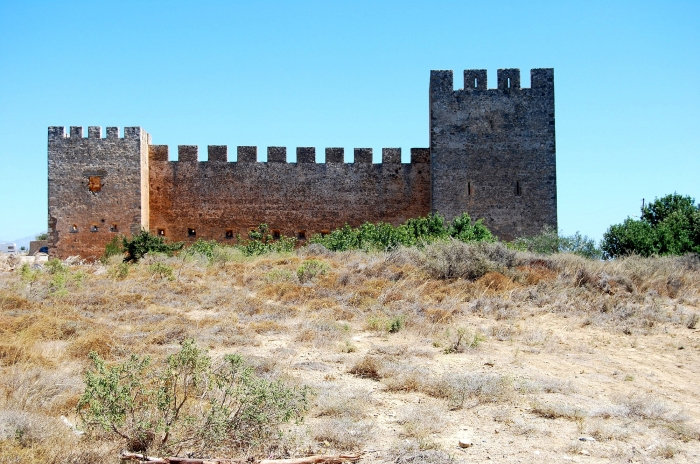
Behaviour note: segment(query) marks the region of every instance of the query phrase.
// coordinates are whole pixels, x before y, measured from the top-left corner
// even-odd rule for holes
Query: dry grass
[[[308,424],[300,429],[312,440],[299,453],[358,450],[374,446],[388,451],[376,459],[397,462],[455,462],[454,441],[460,427],[488,416],[488,427],[502,426],[499,435],[557,437],[561,428],[590,435],[608,446],[600,456],[623,459],[634,454],[630,448],[637,437],[652,437],[660,445],[642,452],[650,458],[677,460],[697,451],[699,410],[681,414],[690,394],[661,402],[659,392],[677,396],[682,389],[663,383],[677,371],[700,383],[690,357],[700,349],[696,334],[700,311],[700,259],[696,257],[626,258],[603,263],[569,255],[541,256],[509,250],[498,244],[467,245],[450,241],[418,249],[399,249],[389,253],[333,252],[309,248],[295,253],[249,258],[221,249],[213,259],[152,256],[125,269],[120,263],[70,265],[57,273],[0,271],[0,462],[57,463],[56,450],[66,455],[60,462],[109,462],[121,446],[118,442],[81,440],[58,419],[63,415],[78,423],[74,412],[90,350],[110,361],[122,360],[134,353],[149,355],[159,362],[189,336],[216,355],[240,351],[263,377],[314,386],[315,394]],[[622,365],[605,371],[597,367],[599,351],[615,349],[655,354],[669,360],[656,374]],[[600,383],[604,395],[591,391],[590,370],[607,380]],[[284,440],[270,446],[275,456],[291,454]],[[312,260],[319,263],[318,271],[297,273]],[[576,371],[557,368],[557,363],[571,363],[578,362]],[[469,451],[484,460],[477,446]]]

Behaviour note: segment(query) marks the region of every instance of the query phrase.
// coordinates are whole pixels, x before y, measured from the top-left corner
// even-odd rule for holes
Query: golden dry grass
[[[425,261],[417,250],[398,250],[388,254],[349,252],[303,256],[304,252],[249,258],[231,255],[211,263],[203,259],[150,257],[130,267],[126,278],[112,271],[119,263],[68,266],[60,292],[55,275],[40,270],[31,281],[18,270],[0,273],[0,462],[113,462],[122,444],[112,440],[92,441],[77,436],[58,419],[63,416],[77,423],[75,411],[90,350],[113,362],[135,353],[161,359],[190,336],[215,356],[238,351],[253,362],[259,375],[312,386],[317,395],[307,421],[264,452],[278,457],[336,450],[375,449],[371,462],[435,458],[430,462],[479,461],[497,452],[501,462],[527,461],[532,452],[522,437],[536,437],[544,459],[586,453],[594,460],[659,459],[694,463],[700,451],[700,383],[698,321],[700,310],[700,261],[697,257],[627,258],[608,262],[592,261],[571,255],[544,256],[521,253],[506,256],[475,279],[439,278],[442,260]],[[309,258],[325,263],[327,272],[301,282],[296,271]],[[454,445],[463,433],[486,437],[486,443],[460,452]],[[173,269],[172,280],[153,274],[154,262]],[[577,442],[581,433],[594,437],[597,442]],[[458,334],[470,343],[454,349]],[[58,461],[57,450],[67,457]]]

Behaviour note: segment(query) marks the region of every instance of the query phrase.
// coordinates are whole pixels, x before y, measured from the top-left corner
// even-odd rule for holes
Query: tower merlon
[[[554,84],[554,72],[553,68],[536,68],[531,70],[531,89],[546,89],[548,88],[553,90]]]
[[[401,164],[401,148],[382,148],[382,164]]]
[[[237,146],[237,162],[241,163],[242,162],[253,163],[257,161],[257,146]]]
[[[512,90],[520,90],[520,70],[516,68],[509,68],[505,69],[497,69],[497,87],[499,90],[503,90],[507,91]]]
[[[439,93],[453,93],[453,70],[431,70],[430,77],[430,94]]]
[[[93,139],[101,139],[102,137],[102,130],[101,126],[89,126],[88,129],[88,138]]]
[[[373,152],[372,148],[354,148],[354,163],[358,163],[371,164],[373,160]]]
[[[178,161],[183,162],[198,162],[198,146],[194,145],[178,145]]]
[[[106,132],[107,130],[107,138],[110,139],[115,139],[119,138],[119,127],[107,127]]]
[[[70,129],[70,138],[72,139],[76,139],[83,138],[83,127],[81,126],[71,126]]]
[[[228,147],[225,145],[208,145],[208,162],[228,162]]]
[[[58,139],[62,139],[66,138],[66,134],[65,127],[63,126],[49,126],[48,131],[48,138],[49,140]]]
[[[168,145],[149,145],[149,159],[153,161],[163,161],[167,162],[169,157],[169,149]]]
[[[297,147],[296,151],[297,159],[297,163],[316,163],[315,151],[315,147]]]
[[[141,137],[141,136],[145,131],[140,127],[125,127],[124,130],[124,138],[127,139],[135,139]]]
[[[411,148],[410,153],[411,151],[411,164],[426,163],[430,162],[430,148]]]
[[[267,147],[267,162],[285,163],[287,162],[286,155],[286,147]]]
[[[338,147],[334,147],[325,149],[326,159],[326,163],[344,163],[344,148]]]
[[[487,90],[487,70],[483,69],[477,70],[464,70],[464,90]]]

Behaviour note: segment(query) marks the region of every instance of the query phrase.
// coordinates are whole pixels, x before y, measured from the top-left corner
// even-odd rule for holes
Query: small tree
[[[309,390],[305,388],[291,388],[278,381],[266,380],[255,375],[254,370],[237,355],[226,355],[221,363],[213,365],[211,358],[190,339],[183,342],[180,352],[167,357],[164,363],[153,362],[150,358],[133,355],[126,361],[110,366],[95,353],[91,351],[92,368],[85,373],[86,388],[77,405],[83,425],[90,434],[105,432],[119,438],[130,451],[176,453],[183,449],[194,454],[201,454],[257,446],[281,436],[281,424],[294,420],[301,420],[307,411]]]
[[[661,255],[678,255],[691,252],[700,253],[700,206],[696,205],[693,198],[675,193],[655,200],[642,208],[640,220],[628,218],[621,224],[611,226],[605,234],[601,246],[607,257],[615,257],[633,254],[648,256],[656,254]]]
[[[126,237],[122,237],[122,247],[123,251],[127,256],[123,259],[127,262],[132,261],[137,261],[143,257],[146,253],[163,253],[171,255],[183,248],[183,243],[179,242],[169,243],[162,237],[151,234],[149,231],[143,230],[129,239]]]

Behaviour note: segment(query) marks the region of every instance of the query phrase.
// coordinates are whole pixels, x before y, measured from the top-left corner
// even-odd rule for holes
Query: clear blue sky
[[[700,1],[450,1],[400,2],[270,1],[244,2],[114,1],[0,1],[0,240],[15,239],[47,229],[47,125],[141,126],[153,135],[153,143],[170,145],[172,154],[178,144],[198,144],[202,154],[210,144],[265,146],[315,146],[319,151],[328,146],[358,147],[428,147],[428,89],[430,69],[488,69],[490,88],[495,85],[496,68],[519,67],[528,87],[530,67],[552,67],[555,71],[559,228],[565,235],[579,231],[599,240],[608,226],[638,213],[642,198],[649,200],[675,191],[700,199]]]

